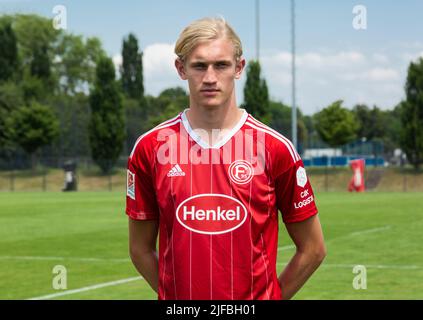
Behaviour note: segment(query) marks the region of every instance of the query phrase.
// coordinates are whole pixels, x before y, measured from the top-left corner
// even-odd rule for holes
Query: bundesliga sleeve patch
[[[135,200],[135,174],[133,173],[129,170],[127,170],[127,196],[134,200]]]
[[[307,182],[307,177],[305,169],[303,167],[299,167],[296,173],[297,183],[297,185],[304,188]]]

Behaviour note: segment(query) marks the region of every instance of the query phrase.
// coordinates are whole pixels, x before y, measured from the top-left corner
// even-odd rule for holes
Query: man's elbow
[[[319,246],[314,250],[314,254],[313,255],[316,262],[320,265],[323,261],[325,258],[327,254],[327,250],[325,245],[323,244]]]
[[[150,255],[155,254],[155,248],[152,248],[144,246],[136,245],[131,245],[130,243],[129,248],[129,255],[132,261],[139,261],[146,257]]]
[[[309,262],[314,265],[318,266],[322,263],[325,258],[327,254],[326,246],[323,244],[320,245],[310,246],[303,251],[304,253],[307,257]]]
[[[320,245],[310,245],[306,247],[302,248],[297,248],[297,252],[298,252],[305,256],[308,262],[309,263],[317,266],[321,264],[326,256],[327,254],[326,248],[323,243]]]
[[[145,250],[144,250],[138,246],[129,244],[129,255],[132,261],[137,261],[141,259],[145,253]]]

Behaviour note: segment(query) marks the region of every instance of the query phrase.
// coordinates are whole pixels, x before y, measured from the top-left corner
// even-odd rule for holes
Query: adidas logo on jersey
[[[168,172],[167,176],[170,177],[181,176],[185,176],[185,172],[182,170],[178,164],[177,164]]]

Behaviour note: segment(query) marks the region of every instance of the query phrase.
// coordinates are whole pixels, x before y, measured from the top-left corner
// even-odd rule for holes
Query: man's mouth
[[[208,97],[214,97],[218,94],[220,90],[216,89],[202,89],[201,92],[203,96]]]
[[[218,92],[221,90],[217,89],[202,89],[201,92]]]

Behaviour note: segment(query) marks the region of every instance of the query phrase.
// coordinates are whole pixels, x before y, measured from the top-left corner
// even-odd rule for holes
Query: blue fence
[[[313,167],[332,166],[348,166],[351,160],[360,159],[365,159],[366,166],[382,166],[385,164],[385,160],[381,157],[376,158],[374,157],[352,156],[342,156],[326,157],[314,157],[307,159],[302,159],[305,166]]]

